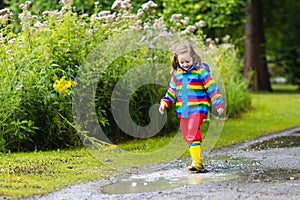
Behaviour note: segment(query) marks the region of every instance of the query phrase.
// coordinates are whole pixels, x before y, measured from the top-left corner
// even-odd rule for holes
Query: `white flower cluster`
[[[42,23],[38,21],[34,24],[34,27],[40,29],[46,26],[47,25]]]
[[[230,38],[230,36],[228,35],[224,35],[226,36],[222,38],[223,42],[228,42]]]
[[[116,13],[111,14],[110,11],[100,11],[96,17],[94,18],[97,20],[101,20],[99,21],[104,20],[106,22],[113,21],[116,17]]]
[[[55,17],[53,16],[60,18],[64,15],[63,14],[62,12],[54,11],[44,11],[42,14],[42,15],[44,18],[51,17]]]
[[[198,29],[194,26],[190,25],[189,26],[188,25],[184,31],[182,31],[182,34],[192,34]]]
[[[156,5],[153,1],[149,1],[149,2],[142,4],[142,9],[146,11],[150,10],[156,7],[157,7],[157,3]]]
[[[204,26],[205,22],[204,20],[199,20],[201,21],[196,22],[197,27],[200,29]]]
[[[181,14],[173,14],[171,17],[170,22],[175,24],[175,26],[180,27],[184,26],[186,27],[185,30],[184,30],[180,33],[184,35],[187,34],[194,34],[198,27],[199,31],[200,30],[204,27],[205,21],[203,20],[201,20],[195,23],[196,26],[190,25],[189,26],[190,18],[188,17],[184,17],[182,20],[183,15]]]
[[[72,5],[72,0],[61,0],[60,3],[63,4],[63,5],[68,7]]]
[[[9,9],[5,8],[5,9],[0,10],[0,24],[6,24],[8,21],[9,17],[13,16],[13,15],[12,11],[11,13]]]
[[[181,20],[181,23],[184,25],[188,25],[189,21],[189,17],[185,17],[185,18]]]
[[[153,26],[155,29],[163,31],[168,29],[167,28],[164,22],[164,18],[162,17],[158,18],[160,19],[155,19]]]
[[[116,0],[113,4],[111,8],[113,10],[122,10],[120,9],[128,10],[132,9],[132,4],[131,6],[130,0]]]
[[[28,10],[28,9],[31,4],[31,2],[30,1],[26,1],[25,3],[20,5],[19,7],[24,11],[24,10]]]
[[[177,23],[175,22],[179,22],[179,20],[182,16],[182,14],[173,14],[171,17],[170,22]]]
[[[98,32],[103,27],[109,27],[104,31],[107,33],[114,31],[120,31],[124,29],[138,30],[139,29],[147,30],[152,29],[157,30],[161,33],[160,36],[165,38],[170,37],[170,33],[174,31],[191,37],[197,33],[202,37],[193,37],[203,40],[207,37],[201,31],[205,24],[204,20],[197,21],[194,25],[190,23],[190,17],[185,17],[179,13],[173,14],[170,19],[172,27],[168,28],[163,17],[153,19],[145,21],[143,21],[141,17],[152,9],[157,7],[158,5],[151,0],[141,5],[136,14],[132,12],[132,6],[129,0],[115,0],[110,10],[103,10],[98,13],[91,16],[84,14],[80,15],[80,18],[84,20],[79,23],[80,27],[85,27],[84,34],[92,35]],[[48,26],[46,19],[44,22],[29,20],[34,18],[28,9],[31,4],[31,1],[27,1],[19,6],[24,11],[19,16],[21,20],[22,27],[32,28],[36,31]],[[60,1],[64,6],[61,11],[46,11],[42,13],[44,18],[53,17],[58,22],[62,21],[65,14],[64,9],[68,10],[68,6],[71,6],[73,0],[62,0]],[[203,42],[209,45],[214,45],[220,41],[217,37],[215,40],[208,38]],[[8,9],[0,10],[0,17],[10,15],[12,14]],[[222,40],[225,44],[231,38],[228,34]],[[13,44],[15,40],[11,39],[7,44]],[[99,2],[95,2],[95,7],[99,6]],[[11,50],[7,50],[6,53],[11,54]],[[94,26],[89,26],[90,22]],[[75,12],[73,16],[77,16]],[[2,41],[1,36],[0,41]]]

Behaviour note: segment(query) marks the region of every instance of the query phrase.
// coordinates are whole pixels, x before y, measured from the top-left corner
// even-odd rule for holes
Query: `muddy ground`
[[[211,172],[204,174],[190,174],[186,172],[186,168],[190,163],[190,159],[178,160],[168,163],[150,166],[140,169],[138,173],[129,175],[125,177],[113,178],[110,180],[102,180],[79,185],[71,186],[44,196],[34,196],[26,200],[54,200],[72,199],[76,200],[93,199],[123,200],[144,199],[215,199],[269,199],[271,200],[300,199],[300,127],[288,130],[232,146],[214,150],[203,154],[204,163]]]

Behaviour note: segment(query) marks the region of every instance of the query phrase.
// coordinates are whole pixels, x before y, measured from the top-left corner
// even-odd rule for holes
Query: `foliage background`
[[[144,4],[142,10],[135,8],[128,1],[121,1],[120,7],[107,12],[102,10],[97,3],[89,14],[83,12],[77,12],[66,0],[63,4],[57,5],[58,11],[30,12],[35,8],[33,3],[26,2],[20,6],[22,12],[18,14],[18,19],[8,11],[5,20],[1,21],[1,50],[0,54],[1,88],[0,92],[1,104],[0,125],[1,129],[0,142],[0,151],[23,151],[42,150],[71,147],[81,145],[73,119],[71,102],[73,89],[76,85],[75,78],[79,68],[90,51],[109,38],[130,29],[145,29],[145,27],[177,33],[194,41],[196,46],[202,46],[203,58],[210,57],[212,65],[217,67],[214,73],[220,73],[224,81],[226,92],[227,111],[228,117],[236,116],[251,106],[246,81],[241,77],[240,73],[242,66],[240,61],[239,54],[234,45],[230,44],[230,37],[211,39],[205,36],[201,23],[196,23],[192,21],[185,23],[185,16],[181,16],[170,23],[170,19],[163,19],[155,9],[161,5],[151,6]],[[119,142],[130,137],[122,132],[115,124],[111,114],[110,101],[112,89],[125,72],[137,64],[144,64],[147,60],[142,51],[130,55],[126,55],[115,60],[111,65],[99,83],[95,97],[98,121],[103,127],[108,137],[113,141]],[[131,99],[130,105],[132,117],[137,124],[144,125],[149,122],[149,118],[143,113],[148,112],[150,105],[157,104],[167,88],[150,84],[135,92]],[[170,111],[166,125],[160,134],[165,135],[177,130],[178,124],[174,111]],[[168,55],[163,52],[157,52],[162,63],[170,67],[170,59],[172,52]],[[110,55],[109,49],[106,55]]]

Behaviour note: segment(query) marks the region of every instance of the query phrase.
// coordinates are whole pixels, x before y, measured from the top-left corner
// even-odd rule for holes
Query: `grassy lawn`
[[[252,110],[243,114],[240,118],[234,119],[230,119],[225,122],[221,137],[216,145],[216,148],[229,145],[247,140],[256,138],[260,136],[270,134],[290,128],[300,126],[300,94],[296,86],[290,85],[273,85],[272,88],[275,91],[272,93],[258,93],[252,94]]]
[[[105,162],[101,162],[86,149],[67,150],[43,152],[21,153],[12,153],[0,155],[0,199],[10,199],[31,196],[35,194],[44,194],[69,185],[81,183],[93,180],[103,179],[123,173],[123,169],[115,166],[128,166],[128,162],[133,164],[129,167],[138,167],[144,164],[148,164],[146,160],[150,163],[163,162],[172,158],[172,156],[166,158],[154,153],[148,156],[152,158],[147,160],[143,155],[137,158],[134,153],[143,152],[152,152],[174,142],[174,137],[163,137],[159,138],[152,138],[145,140],[135,140],[126,144],[119,145],[120,148],[133,153],[125,157],[120,153],[109,154],[114,156],[116,160],[107,157]],[[252,94],[252,105],[253,109],[238,118],[226,120],[223,130],[215,148],[229,145],[258,137],[264,135],[270,134],[290,128],[300,126],[300,94],[296,92],[296,88],[292,86],[287,87],[278,85],[273,87],[275,93],[260,93]],[[170,148],[175,151],[169,153],[172,155],[177,149],[171,145]],[[103,154],[105,158],[108,154]],[[106,160],[110,164],[105,164]]]
[[[300,126],[300,94],[252,94],[252,106],[255,108],[249,112],[243,114],[240,118],[236,119],[230,119],[225,122],[221,137],[216,145],[216,147],[226,146],[232,144],[255,138],[264,135],[270,134],[286,129],[298,126]]]
[[[112,170],[108,168],[90,156],[89,152],[85,149],[79,149],[75,150],[59,151],[24,153],[12,153],[1,155],[0,160],[0,199],[7,199],[31,196],[35,194],[43,194],[73,184],[81,183],[90,180],[96,180],[110,177],[112,174]],[[115,174],[119,172],[114,172]]]

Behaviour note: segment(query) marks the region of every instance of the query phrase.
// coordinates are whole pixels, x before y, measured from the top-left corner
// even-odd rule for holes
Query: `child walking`
[[[216,83],[212,78],[209,72],[209,67],[206,63],[202,63],[199,55],[194,50],[191,45],[187,43],[183,43],[176,48],[172,61],[173,72],[169,87],[165,95],[161,100],[159,111],[163,115],[166,108],[175,103],[176,105],[176,111],[177,115],[180,120],[180,127],[184,141],[187,143],[193,163],[187,168],[191,172],[204,173],[208,171],[203,167],[201,155],[201,144],[202,140],[200,131],[200,127],[209,110],[210,102],[214,106],[219,114],[220,116],[224,111],[224,99],[220,92]]]

